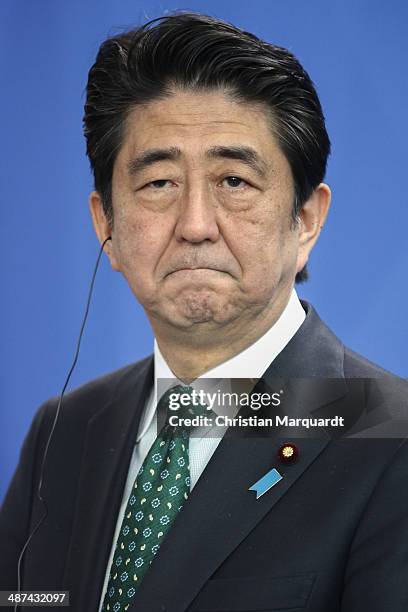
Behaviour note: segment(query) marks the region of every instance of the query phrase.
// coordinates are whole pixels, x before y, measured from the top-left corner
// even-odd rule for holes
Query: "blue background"
[[[401,376],[408,376],[406,308],[407,286],[407,113],[408,83],[406,74],[408,4],[403,0],[390,2],[367,0],[332,1],[322,0],[192,1],[188,3],[111,0],[3,0],[0,7],[1,39],[1,148],[3,177],[0,183],[2,254],[0,432],[0,500],[15,467],[22,440],[36,409],[48,397],[59,393],[71,362],[98,246],[89,219],[87,200],[92,184],[81,127],[86,77],[101,41],[109,35],[175,9],[193,9],[220,17],[293,51],[311,75],[317,87],[324,108],[333,147],[327,179],[333,190],[332,209],[325,229],[310,261],[311,281],[299,288],[299,295],[312,301],[320,314],[347,345]],[[142,309],[135,301],[122,278],[112,272],[105,260],[100,270],[78,366],[70,387],[151,353],[152,336]]]

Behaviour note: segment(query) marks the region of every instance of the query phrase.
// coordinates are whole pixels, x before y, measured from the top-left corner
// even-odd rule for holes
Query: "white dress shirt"
[[[228,390],[228,379],[236,379],[261,378],[265,371],[294,335],[305,319],[305,314],[294,288],[287,305],[278,320],[268,331],[249,347],[225,362],[208,371],[189,386],[202,388],[202,379],[215,379],[209,384],[217,384],[218,390],[222,384],[224,389]],[[157,435],[157,417],[156,413],[158,381],[160,385],[160,394],[164,392],[162,379],[166,379],[167,387],[184,383],[176,378],[170,369],[159,349],[157,342],[154,341],[154,386],[147,401],[141,419],[134,449],[129,468],[128,475],[118,516],[100,602],[100,611],[108,582],[110,568],[128,500],[137,474]],[[222,438],[219,426],[216,434],[212,436],[209,428],[201,430],[199,436],[190,437],[189,450],[191,489],[193,488],[206,466]]]

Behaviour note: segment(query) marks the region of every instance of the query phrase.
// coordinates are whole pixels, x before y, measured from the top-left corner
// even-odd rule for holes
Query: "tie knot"
[[[166,422],[173,415],[177,415],[179,419],[199,417],[200,416],[209,416],[211,412],[200,397],[200,393],[188,385],[176,385],[165,392],[162,396],[158,404],[158,411],[165,413]]]

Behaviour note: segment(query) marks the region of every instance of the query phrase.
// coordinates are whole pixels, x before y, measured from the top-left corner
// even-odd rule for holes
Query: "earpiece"
[[[70,379],[77,362],[83,333],[89,310],[96,275],[105,244],[113,238],[109,235],[101,245],[92,276],[89,288],[88,297],[80,330],[75,355],[71,367],[67,376],[60,395],[54,419],[42,459],[38,488],[37,489],[37,497],[44,507],[44,514],[32,530],[23,547],[20,553],[17,566],[17,591],[21,591],[21,565],[24,554],[33,536],[46,518],[48,514],[48,510],[45,499],[42,496],[42,491],[44,472],[47,457],[49,448],[52,438],[60,413],[62,406],[63,398]],[[16,612],[19,606],[16,602],[13,609]]]

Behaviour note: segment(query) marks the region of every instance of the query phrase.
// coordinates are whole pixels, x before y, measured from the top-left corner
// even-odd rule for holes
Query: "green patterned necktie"
[[[189,433],[186,427],[172,427],[166,424],[160,432],[150,449],[138,473],[128,501],[118,538],[108,580],[102,611],[117,612],[127,610],[143,577],[148,569],[165,536],[190,493],[189,448]],[[173,393],[192,393],[192,387],[178,385],[170,389],[163,395],[156,410],[165,409],[167,415],[169,408],[169,396]],[[178,410],[178,416],[196,416],[206,413],[207,406],[190,404],[182,415]]]

